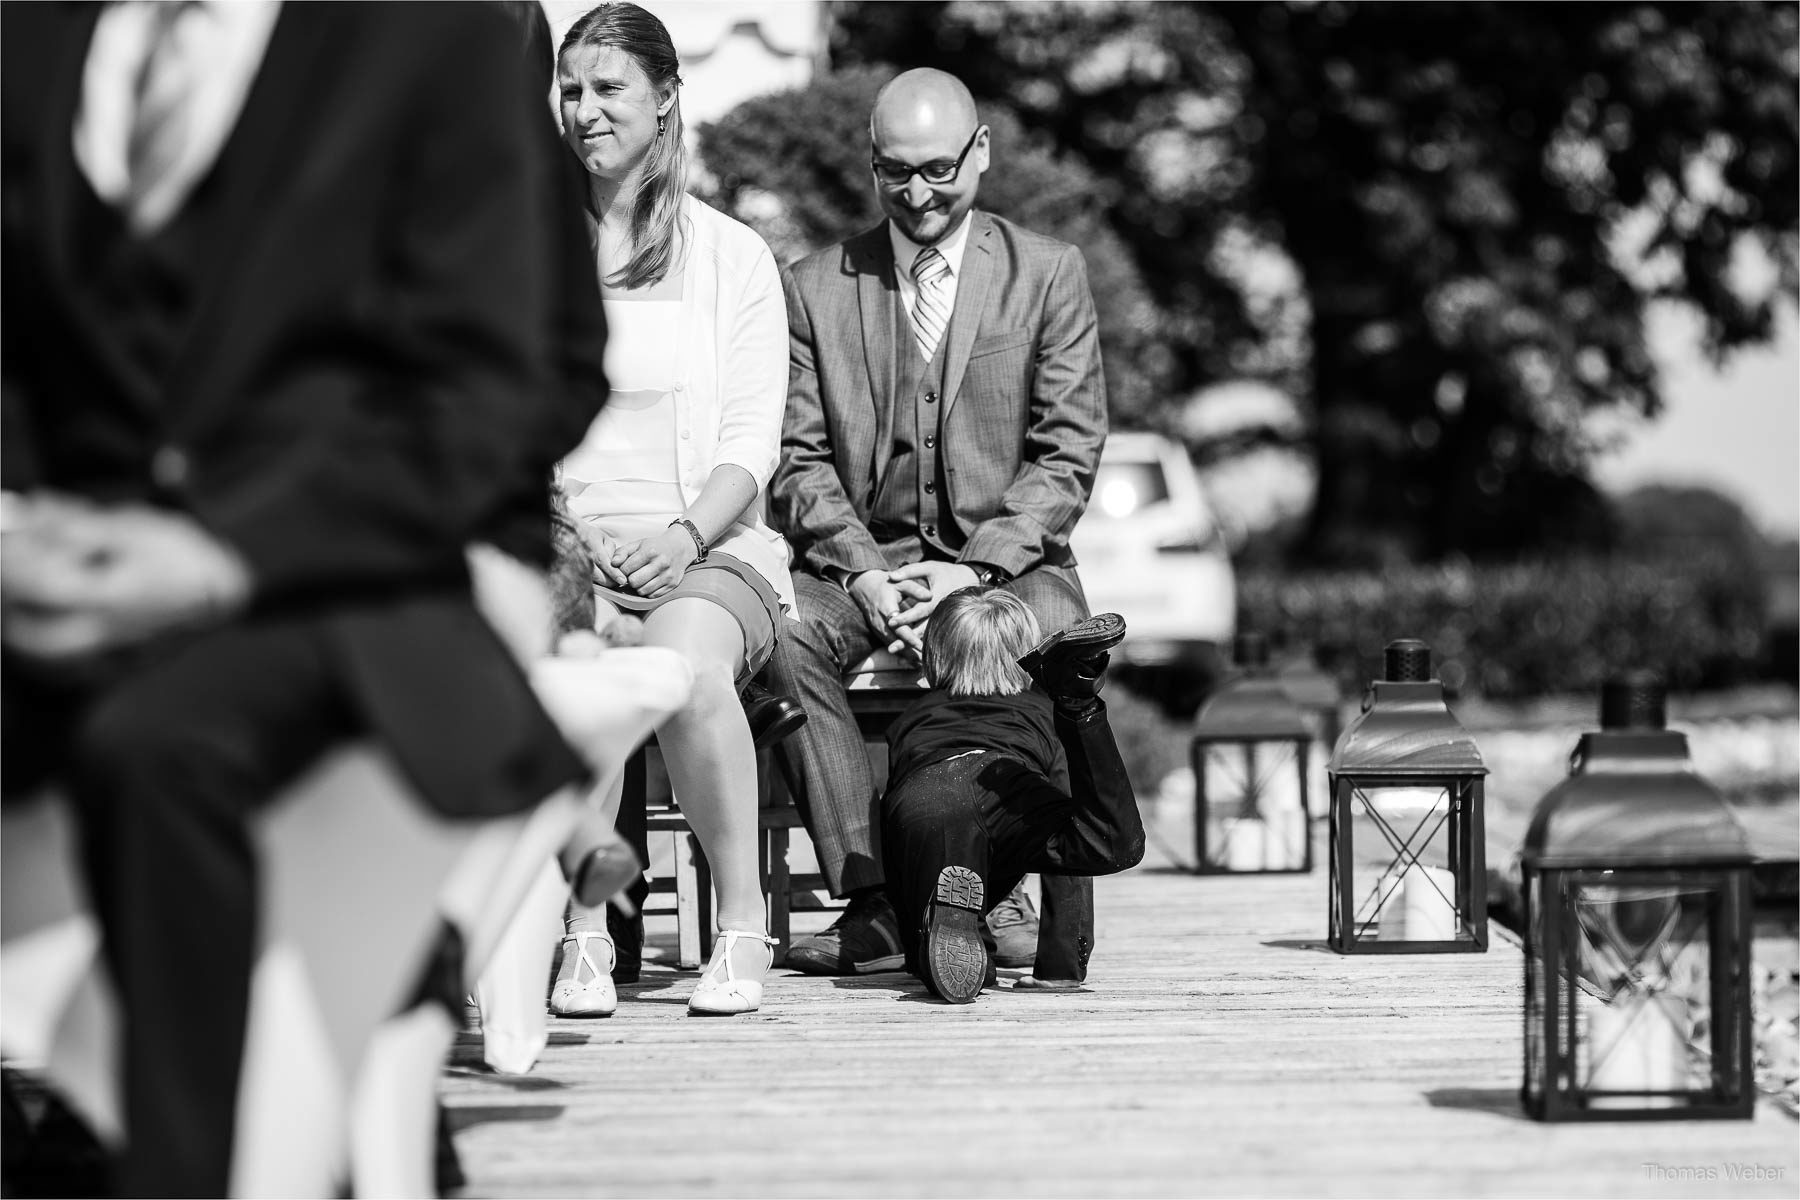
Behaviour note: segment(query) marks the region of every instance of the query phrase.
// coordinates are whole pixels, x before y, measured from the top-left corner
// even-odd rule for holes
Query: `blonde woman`
[[[693,699],[657,732],[674,792],[713,869],[721,934],[688,1007],[694,1014],[721,1015],[757,1010],[772,957],[758,873],[755,750],[737,691],[767,660],[792,596],[786,545],[763,519],[763,492],[776,461],[787,383],[788,330],[778,271],[766,244],[750,229],[686,195],[679,65],[669,33],[656,16],[621,1],[596,8],[575,21],[558,50],[557,84],[564,141],[588,173],[589,205],[609,333],[606,366],[612,394],[582,444],[561,463],[559,482],[595,556],[598,622],[606,626],[623,611],[643,618],[642,642],[681,651],[697,672]],[[570,921],[551,1007],[561,1015],[604,1016],[614,1011],[613,952],[602,910],[577,909]]]

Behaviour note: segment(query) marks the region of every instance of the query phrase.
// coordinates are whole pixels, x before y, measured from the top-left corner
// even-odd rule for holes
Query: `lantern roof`
[[[1227,682],[1209,699],[1197,717],[1193,733],[1197,738],[1240,741],[1309,739],[1312,735],[1305,716],[1276,678],[1261,672],[1250,672]]]
[[[1322,670],[1311,657],[1291,662],[1277,673],[1277,677],[1282,687],[1296,704],[1309,708],[1323,708],[1336,705],[1342,700],[1337,677]]]
[[[1474,740],[1447,707],[1441,683],[1430,676],[1430,650],[1421,642],[1403,638],[1386,647],[1386,679],[1371,682],[1360,714],[1342,731],[1327,768],[1334,775],[1464,776],[1488,773]]]
[[[1582,735],[1571,758],[1569,775],[1541,799],[1526,834],[1522,856],[1535,868],[1659,866],[1746,863],[1752,859],[1747,835],[1721,793],[1695,772],[1684,733],[1664,729],[1661,683],[1641,674],[1609,682],[1602,691],[1602,730]]]

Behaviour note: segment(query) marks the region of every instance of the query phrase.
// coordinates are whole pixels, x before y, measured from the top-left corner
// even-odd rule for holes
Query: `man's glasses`
[[[958,176],[963,165],[985,125],[978,125],[959,155],[953,160],[938,159],[928,163],[915,166],[889,159],[871,158],[871,166],[880,183],[889,186],[905,186],[916,173],[928,184],[940,185],[952,182]]]

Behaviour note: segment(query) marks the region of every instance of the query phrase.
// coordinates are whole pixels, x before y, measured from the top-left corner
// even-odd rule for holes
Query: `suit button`
[[[935,525],[928,524],[923,527],[923,533],[928,537],[936,537],[936,530]]]
[[[935,447],[936,439],[934,435],[926,435],[923,441],[925,448],[930,449]]]
[[[173,491],[181,488],[189,481],[190,465],[186,453],[177,446],[165,445],[155,451],[151,464],[151,476],[154,483],[160,488]]]
[[[925,403],[932,404],[936,402],[938,398],[936,391],[927,391],[924,397]]]
[[[928,481],[923,485],[923,489],[926,494],[934,494],[935,490],[934,483]]]

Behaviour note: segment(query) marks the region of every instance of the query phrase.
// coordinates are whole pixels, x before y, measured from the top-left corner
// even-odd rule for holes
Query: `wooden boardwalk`
[[[486,1074],[475,1035],[464,1035],[444,1086],[469,1182],[463,1196],[1794,1196],[1800,1192],[1800,1148],[1794,1121],[1764,1104],[1753,1121],[1542,1126],[1522,1116],[1516,1100],[1521,1071],[1520,952],[1498,929],[1487,955],[1341,957],[1324,949],[1325,875],[1222,880],[1177,873],[1155,847],[1143,868],[1098,883],[1099,939],[1086,993],[1047,996],[1007,990],[1017,972],[1002,972],[1002,989],[962,1008],[938,1004],[903,974],[832,980],[777,972],[760,1013],[729,1019],[688,1019],[684,1005],[694,977],[652,963],[606,1021],[553,1020],[550,1048],[529,1076]],[[653,943],[668,945],[667,919],[652,924]],[[798,914],[802,930],[822,927],[824,914]],[[1164,841],[1184,847],[1180,828],[1167,828]]]

